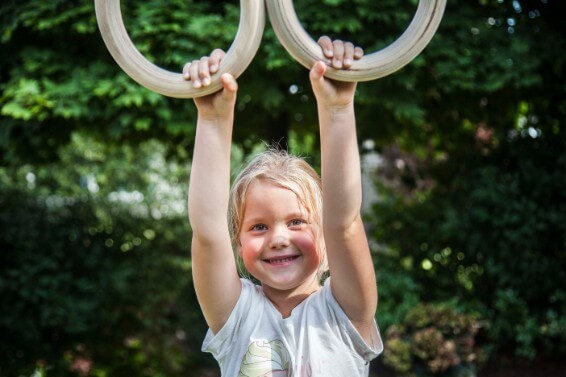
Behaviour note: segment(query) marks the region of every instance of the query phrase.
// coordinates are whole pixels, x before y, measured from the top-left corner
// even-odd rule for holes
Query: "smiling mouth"
[[[270,264],[275,265],[280,265],[288,263],[300,257],[298,256],[287,256],[289,257],[277,258],[265,259],[264,261]]]

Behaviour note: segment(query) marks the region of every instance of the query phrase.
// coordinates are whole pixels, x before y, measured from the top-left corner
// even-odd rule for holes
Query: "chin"
[[[273,280],[275,279],[266,280],[266,285],[274,289],[282,291],[287,291],[292,290],[298,288],[302,286],[310,285],[311,281],[315,280],[318,286],[318,279],[315,271],[315,274],[304,277],[298,277],[287,279],[283,279]]]
[[[295,282],[277,281],[269,281],[265,283],[262,283],[262,285],[266,285],[271,288],[282,291],[292,290],[293,289],[300,285]]]

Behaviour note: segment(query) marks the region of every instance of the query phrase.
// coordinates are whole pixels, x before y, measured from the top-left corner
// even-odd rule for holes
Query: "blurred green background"
[[[392,76],[358,85],[357,106],[359,137],[364,165],[364,210],[380,287],[380,306],[376,317],[387,345],[384,355],[371,365],[380,376],[556,376],[565,366],[566,246],[566,105],[564,4],[558,0],[449,0],[442,24],[432,42],[416,60]],[[186,196],[196,120],[193,101],[166,98],[142,88],[123,73],[109,55],[98,32],[92,0],[3,0],[0,6],[0,376],[218,376],[216,361],[199,350],[206,330],[191,281],[190,230],[186,214]],[[279,143],[319,167],[319,148],[314,100],[305,70],[285,53],[268,23],[258,55],[240,79],[232,156],[235,171],[248,155],[270,143]],[[236,33],[239,17],[239,1],[171,0],[123,0],[122,11],[130,35],[141,53],[158,65],[179,72],[185,62],[209,53],[214,48],[228,49]],[[371,52],[388,45],[404,31],[416,10],[417,0],[296,0],[295,8],[308,33],[352,40]]]

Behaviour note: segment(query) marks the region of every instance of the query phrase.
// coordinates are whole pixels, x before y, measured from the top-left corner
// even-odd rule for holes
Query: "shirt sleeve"
[[[240,296],[233,310],[224,326],[215,334],[209,328],[208,330],[201,349],[204,352],[210,352],[219,362],[230,351],[232,346],[239,343],[237,337],[241,337],[241,328],[245,326],[244,320],[246,317],[245,313],[252,307],[254,298],[253,291],[254,290],[253,283],[246,279],[240,279],[242,286]]]
[[[374,318],[370,344],[368,344],[359,333],[339,304],[333,296],[330,285],[330,277],[324,282],[323,294],[328,306],[334,317],[337,323],[338,328],[345,342],[361,357],[367,362],[368,362],[376,358],[383,350],[383,343],[376,322]]]

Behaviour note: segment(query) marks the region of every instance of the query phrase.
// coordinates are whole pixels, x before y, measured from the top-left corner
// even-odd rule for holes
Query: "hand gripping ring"
[[[365,56],[355,61],[349,70],[338,70],[331,67],[328,60],[323,54],[320,47],[302,27],[294,9],[292,0],[266,0],[270,21],[278,38],[290,55],[304,66],[310,69],[316,61],[326,61],[328,66],[325,76],[340,81],[367,81],[386,76],[398,70],[410,62],[423,50],[433,37],[441,21],[447,0],[420,0],[415,16],[407,29],[395,42],[383,49]]]
[[[143,86],[163,95],[179,98],[191,98],[203,96],[217,91],[221,88],[220,77],[223,73],[229,72],[235,77],[240,76],[251,62],[259,47],[265,24],[265,6],[263,0],[240,0],[240,18],[239,27],[235,39],[223,59],[219,71],[212,76],[211,85],[197,89],[193,88],[191,83],[183,78],[182,73],[174,73],[163,69],[150,62],[138,51],[129,37],[124,25],[121,13],[119,0],[95,0],[96,17],[102,37],[111,55],[119,65],[130,77]]]

